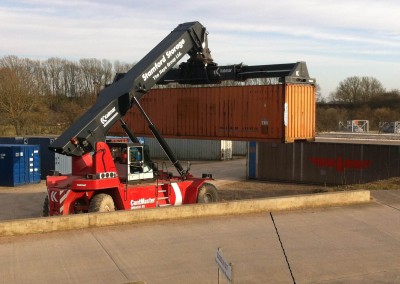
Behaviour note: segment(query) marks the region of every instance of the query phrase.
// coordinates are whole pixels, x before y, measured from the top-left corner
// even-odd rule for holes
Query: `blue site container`
[[[38,145],[7,144],[0,145],[0,186],[15,186],[33,183],[40,183],[40,153]]]
[[[41,167],[40,166],[41,172],[41,179],[46,179],[46,177],[51,170],[55,170],[56,169],[55,160],[56,153],[52,151],[50,151],[48,147],[54,142],[55,138],[43,137],[26,137],[25,140],[29,145],[39,145],[40,149]]]
[[[49,150],[49,146],[53,143],[56,138],[55,136],[50,137],[28,136],[23,137],[0,137],[0,146],[5,146],[1,144],[16,144],[37,145],[39,146],[40,158],[40,167],[41,179],[45,179],[49,172],[53,170],[56,170],[64,174],[70,174],[72,171],[72,160],[70,156],[61,155]]]

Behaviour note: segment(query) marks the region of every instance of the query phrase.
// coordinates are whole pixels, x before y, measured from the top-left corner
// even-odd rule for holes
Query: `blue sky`
[[[117,1],[101,0],[1,0],[0,5],[0,56],[13,55],[35,59],[46,59],[52,57],[58,57],[73,60],[84,58],[93,58],[115,60],[130,63],[138,61],[180,23],[191,21],[200,21],[209,31],[209,44],[214,60],[220,65],[239,63],[254,65],[285,63],[300,61],[306,61],[311,76],[316,78],[325,97],[337,87],[339,82],[350,76],[371,76],[377,78],[387,90],[400,89],[400,0],[337,0],[333,1],[311,0],[290,0],[268,1],[264,0],[178,1],[121,0]]]

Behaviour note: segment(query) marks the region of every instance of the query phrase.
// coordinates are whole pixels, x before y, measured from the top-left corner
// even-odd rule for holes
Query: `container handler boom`
[[[206,66],[218,66],[213,61],[208,48],[206,29],[198,22],[182,23],[176,28],[131,69],[100,92],[94,105],[78,119],[48,148],[62,155],[72,156],[72,174],[66,175],[53,171],[47,178],[47,195],[43,208],[43,215],[64,215],[78,213],[134,209],[217,201],[217,192],[216,187],[207,182],[212,176],[206,173],[203,178],[196,178],[184,170],[155,126],[140,105],[139,101],[152,87],[160,81],[167,72],[187,54],[189,58],[185,64],[180,66],[184,74],[195,74],[202,76],[204,84],[219,83],[218,77],[208,76]],[[106,133],[118,121],[133,142],[139,142],[121,118],[135,105],[138,107],[146,119],[152,132],[179,173],[179,177],[158,169],[151,160],[147,146],[136,143],[106,143]]]
[[[207,33],[205,28],[198,22],[190,22],[181,24],[177,27],[121,78],[102,90],[99,94],[96,103],[63,133],[49,148],[58,153],[71,156],[80,156],[94,150],[96,142],[105,140],[106,133],[113,125],[117,121],[126,114],[129,109],[135,104],[135,99],[138,101],[180,60],[187,54],[191,57],[183,68],[193,70],[184,72],[204,73],[207,65],[215,65],[209,51],[207,44]],[[208,83],[212,83],[211,78]]]

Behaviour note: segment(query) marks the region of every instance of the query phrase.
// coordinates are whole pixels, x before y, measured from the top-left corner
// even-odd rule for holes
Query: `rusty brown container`
[[[171,138],[206,139],[231,140],[248,140],[286,142],[291,142],[297,140],[309,140],[315,137],[315,86],[311,85],[277,84],[275,85],[235,86],[188,88],[178,88],[154,89],[144,96],[140,102],[142,106],[164,137]],[[151,136],[151,133],[139,111],[134,107],[125,115],[125,120],[137,136]],[[125,135],[119,126],[114,126],[110,131],[109,135]]]

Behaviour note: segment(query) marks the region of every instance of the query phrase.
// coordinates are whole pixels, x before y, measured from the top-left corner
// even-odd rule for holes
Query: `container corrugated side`
[[[162,89],[153,89],[141,99],[141,104],[163,136],[169,138],[211,139],[226,140],[242,140],[275,141],[280,142],[308,138],[315,124],[315,115],[308,114],[315,109],[315,100],[307,99],[314,88],[304,89],[302,85],[289,85],[278,84],[276,85],[250,86],[218,87]],[[152,136],[142,116],[134,107],[127,114],[125,118],[131,129],[133,129],[136,135],[145,136]],[[296,110],[292,115],[302,115],[302,119],[298,121],[291,118],[289,122],[289,127],[285,134],[284,121],[285,101],[288,105],[288,111]],[[118,125],[110,130],[109,135],[125,135]],[[286,102],[286,91],[289,98]],[[297,127],[302,129],[299,133]],[[284,139],[287,134],[289,139]]]
[[[64,175],[71,174],[72,174],[72,157],[55,153],[54,159],[54,163],[55,165],[53,169]]]
[[[55,138],[43,137],[26,137],[25,139],[28,144],[31,145],[39,145],[40,149],[41,161],[41,179],[46,179],[46,177],[50,171],[55,169],[55,152],[49,150],[49,145],[54,142]]]
[[[177,159],[184,160],[227,160],[232,159],[232,141],[208,140],[180,139],[171,138],[167,138],[166,141],[169,146]],[[147,138],[146,136],[144,143],[149,146],[150,152],[151,157],[155,159],[161,158],[166,159],[167,157],[163,150],[155,138]]]
[[[247,141],[232,141],[232,155],[235,156],[245,156],[247,155],[247,151],[248,143]]]
[[[256,151],[256,155],[249,158],[248,171],[248,177],[263,180],[309,183],[328,184],[345,184],[364,183],[392,177],[398,177],[400,172],[400,146],[385,145],[354,144],[307,142],[303,141],[288,144],[280,143],[257,142],[256,146],[253,145],[250,149],[249,156]]]
[[[29,136],[24,137],[0,137],[0,144],[20,144],[35,145],[39,145],[40,149],[41,179],[45,179],[47,175],[50,171],[55,169],[55,153],[49,150],[48,147],[55,140],[55,136],[51,137]]]
[[[292,85],[288,84],[286,87],[286,99],[285,103],[287,104],[287,116],[285,119],[286,124],[285,131],[285,142],[292,142],[296,140],[304,139],[307,140],[315,138],[315,117],[316,105],[315,86],[307,85]]]

